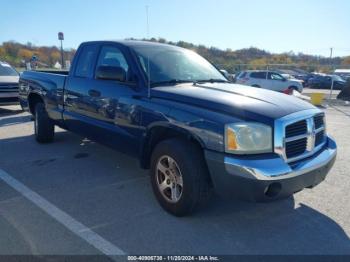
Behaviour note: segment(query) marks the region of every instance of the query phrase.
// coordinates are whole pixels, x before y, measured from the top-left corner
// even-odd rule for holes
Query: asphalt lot
[[[0,254],[33,254],[54,255],[101,254],[101,249],[91,244],[100,240],[128,254],[196,254],[200,255],[207,254],[350,254],[350,174],[349,170],[350,144],[348,137],[350,133],[350,107],[326,107],[329,133],[335,137],[338,143],[338,156],[334,167],[324,183],[313,189],[307,189],[286,200],[262,204],[248,203],[231,200],[222,200],[214,196],[206,206],[190,217],[180,218],[173,217],[161,209],[153,196],[147,172],[139,168],[136,160],[68,132],[56,128],[56,138],[54,144],[40,145],[35,142],[33,135],[33,124],[28,114],[20,111],[18,107],[1,107],[0,112],[0,169],[20,183],[20,191],[15,190],[0,178]],[[36,205],[28,199],[37,199]]]

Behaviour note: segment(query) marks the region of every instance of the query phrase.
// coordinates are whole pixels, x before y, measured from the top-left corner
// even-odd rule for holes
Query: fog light
[[[264,192],[267,197],[271,197],[272,198],[277,196],[280,192],[282,188],[281,184],[279,183],[273,183],[271,184],[265,188]]]

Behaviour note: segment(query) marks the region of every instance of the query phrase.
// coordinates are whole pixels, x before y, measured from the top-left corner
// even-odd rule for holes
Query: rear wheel
[[[153,191],[160,205],[168,212],[177,216],[189,215],[192,211],[208,198],[210,194],[209,181],[209,177],[207,169],[201,150],[194,144],[181,139],[170,139],[159,143],[153,151],[151,159],[151,168],[150,172]]]
[[[35,136],[38,143],[48,143],[53,141],[54,137],[54,125],[52,121],[49,117],[46,111],[45,107],[43,103],[40,102],[35,105],[34,127]]]
[[[289,89],[297,91],[300,90],[295,86],[290,86]]]
[[[252,85],[252,87],[261,88],[259,85]]]

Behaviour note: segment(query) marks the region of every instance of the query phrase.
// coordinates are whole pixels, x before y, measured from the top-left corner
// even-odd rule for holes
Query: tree
[[[2,58],[5,56],[5,52],[6,53],[4,48],[2,47],[0,47],[0,59],[4,59]]]
[[[33,52],[29,50],[25,49],[21,49],[23,48],[19,49],[18,53],[18,57],[25,60],[25,61],[29,61],[32,57],[33,56]]]
[[[348,56],[344,58],[341,64],[344,65],[348,65],[349,67],[350,63],[350,56]]]

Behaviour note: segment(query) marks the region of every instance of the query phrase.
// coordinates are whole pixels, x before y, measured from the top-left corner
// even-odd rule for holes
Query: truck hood
[[[223,112],[230,115],[245,119],[253,119],[257,120],[257,116],[270,119],[276,119],[295,112],[315,108],[313,105],[298,98],[288,95],[269,90],[257,88],[234,84],[220,83],[209,83],[207,84],[184,84],[173,86],[165,86],[152,88],[152,97],[164,99],[192,105],[219,112]]]

